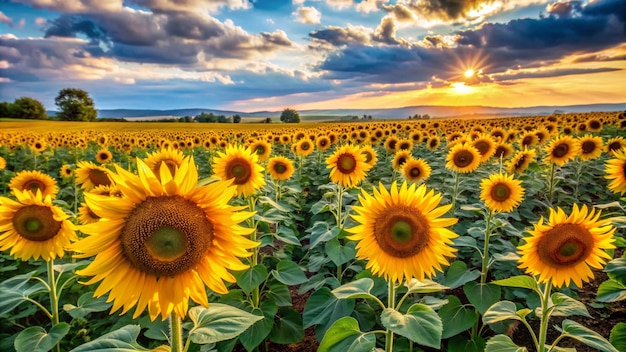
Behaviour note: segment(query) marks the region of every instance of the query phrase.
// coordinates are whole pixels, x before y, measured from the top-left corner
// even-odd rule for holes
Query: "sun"
[[[470,78],[474,76],[475,75],[475,71],[472,69],[468,69],[464,72],[464,76],[467,78]]]

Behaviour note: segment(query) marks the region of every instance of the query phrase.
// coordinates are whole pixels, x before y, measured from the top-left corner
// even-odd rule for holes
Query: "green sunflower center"
[[[246,160],[241,158],[237,158],[228,163],[226,170],[226,174],[228,179],[234,178],[234,184],[240,185],[242,184],[246,184],[252,175],[252,165]]]
[[[258,155],[263,155],[265,152],[265,147],[261,145],[258,145],[256,148],[255,153]]]
[[[213,226],[202,209],[195,203],[180,196],[164,196],[162,197],[150,197],[138,204],[126,219],[126,223],[120,235],[124,256],[135,268],[148,274],[160,277],[171,277],[186,271],[196,266],[201,260],[213,242]]]
[[[30,205],[20,208],[15,214],[12,220],[13,226],[17,233],[28,240],[39,242],[46,241],[56,236],[61,228],[61,222],[54,219],[53,211],[48,206]]]
[[[430,226],[428,221],[418,209],[413,208],[401,205],[397,205],[387,208],[376,220],[374,226],[374,232],[376,240],[382,250],[393,257],[400,258],[410,257],[418,254],[428,245],[430,238]]]
[[[356,168],[357,162],[355,158],[352,154],[346,153],[344,153],[339,156],[337,160],[337,167],[339,171],[345,174],[349,174],[353,172]]]
[[[460,168],[464,168],[470,165],[471,165],[474,160],[474,155],[471,151],[467,150],[460,150],[454,154],[453,158],[453,162],[456,167]]]
[[[551,153],[552,156],[556,158],[561,158],[565,157],[568,153],[570,149],[569,145],[566,143],[558,143],[553,149]]]
[[[95,187],[102,185],[104,185],[108,186],[112,183],[105,171],[98,169],[91,169],[89,173],[89,180],[93,183]]]
[[[578,224],[573,224],[567,223],[557,225],[547,232],[540,240],[537,247],[538,254],[542,261],[547,264],[552,266],[561,268],[566,267],[572,267],[586,259],[590,254],[594,247],[594,242],[593,235],[584,227]]]
[[[498,183],[494,185],[493,185],[491,189],[490,195],[492,199],[498,202],[503,202],[509,199],[511,195],[511,191],[510,187],[506,184],[502,183]]]

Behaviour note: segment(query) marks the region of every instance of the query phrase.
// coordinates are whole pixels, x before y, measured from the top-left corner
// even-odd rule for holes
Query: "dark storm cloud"
[[[383,5],[382,8],[391,13],[400,21],[411,21],[417,18],[421,18],[429,20],[439,20],[447,22],[453,22],[466,20],[470,12],[484,6],[492,5],[495,1],[493,0],[466,0],[462,1],[458,0],[418,0],[403,4]]]

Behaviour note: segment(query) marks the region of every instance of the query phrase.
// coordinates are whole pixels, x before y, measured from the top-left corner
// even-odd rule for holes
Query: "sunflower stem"
[[[47,264],[47,271],[49,287],[50,305],[51,311],[50,309],[52,324],[53,327],[59,324],[58,295],[57,297],[56,286],[57,285],[54,270],[54,261],[55,260],[51,259],[46,262]],[[57,343],[54,348],[55,351],[61,352],[60,345]]]
[[[171,352],[183,352],[182,337],[182,323],[180,317],[175,313],[177,312],[172,311],[169,316],[170,328],[171,348]]]
[[[493,210],[489,210],[486,221],[485,240],[483,252],[482,257],[481,280],[481,284],[485,284],[487,279],[488,272],[489,266],[489,251],[491,230],[491,222],[493,215]]]
[[[387,308],[395,309],[395,282],[389,279],[388,284],[388,301]],[[393,348],[393,338],[394,336],[393,332],[388,329],[386,330],[385,347],[385,352],[392,352]]]
[[[258,308],[260,305],[260,294],[259,287],[257,286],[251,291],[252,299],[252,303],[254,308]],[[250,266],[251,268],[257,265],[259,252],[259,248],[257,245],[252,251],[250,262]],[[250,225],[253,230],[250,236],[251,241],[256,242],[257,240],[257,235],[256,231],[257,227],[254,216],[250,218]],[[248,198],[248,205],[250,212],[254,213],[255,209],[255,205],[256,199],[252,196]]]
[[[548,192],[548,196],[549,206],[552,207],[553,205],[553,198],[554,184],[555,182],[554,177],[555,179],[556,164],[552,162],[550,176],[548,187],[549,186]]]
[[[342,219],[341,221],[342,215],[343,189],[342,185],[338,184],[337,187],[338,185],[337,200],[338,198],[336,217],[336,222],[339,229],[342,229]]]
[[[551,311],[549,306],[550,302],[550,298],[552,286],[552,282],[550,278],[545,286],[541,300],[541,305],[542,309],[540,326],[539,337],[539,342],[537,347],[537,351],[545,352],[548,324]]]
[[[454,216],[455,211],[456,201],[458,190],[459,185],[460,181],[459,172],[455,172],[455,182],[453,191],[453,195],[451,201],[451,206],[452,204],[450,211],[452,212],[451,215]]]

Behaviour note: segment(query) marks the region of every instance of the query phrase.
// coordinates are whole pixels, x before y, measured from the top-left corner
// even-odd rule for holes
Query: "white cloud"
[[[0,23],[12,24],[13,22],[13,20],[7,16],[1,11],[0,12]]]
[[[353,5],[353,0],[325,0],[327,5],[328,5],[333,8],[339,10],[341,10],[349,8]]]
[[[47,20],[45,18],[41,17],[37,17],[35,20],[35,24],[40,25],[38,26],[42,26],[46,24],[47,22]]]
[[[292,14],[297,22],[309,24],[321,24],[321,14],[316,8],[312,7],[306,7],[302,6],[304,7],[300,7],[295,11]]]

